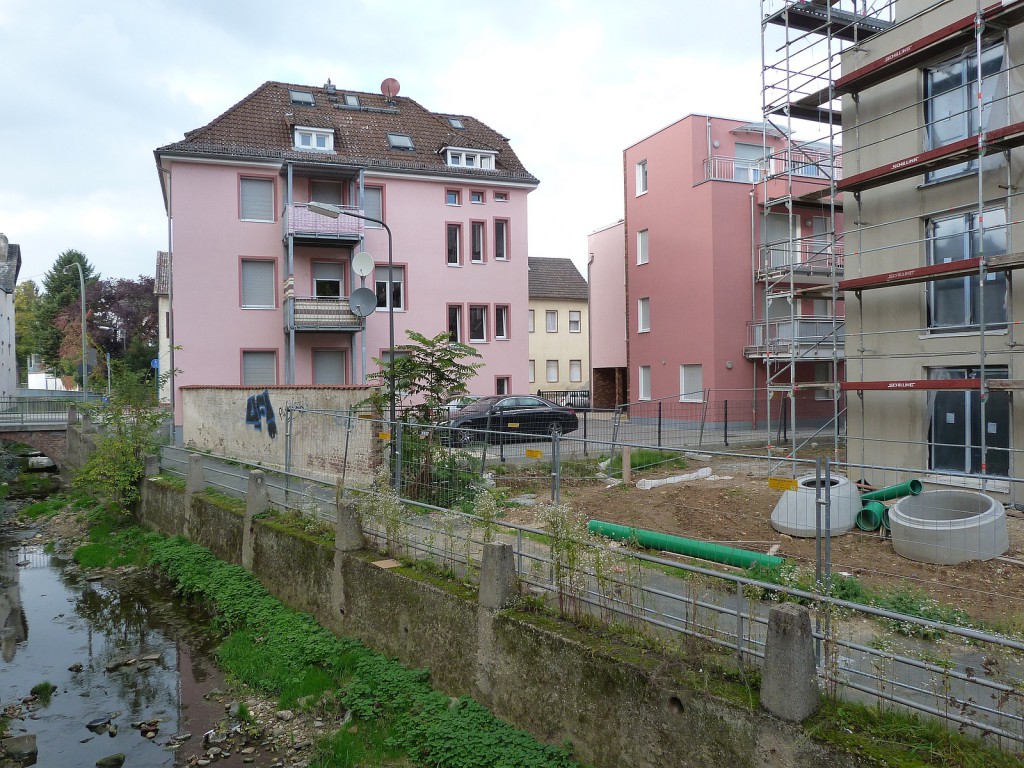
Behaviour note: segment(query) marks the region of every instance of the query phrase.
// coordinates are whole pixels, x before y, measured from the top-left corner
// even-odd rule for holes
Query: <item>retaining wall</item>
[[[245,527],[250,526],[253,572],[269,591],[293,607],[310,612],[324,625],[414,667],[429,667],[433,686],[451,695],[471,694],[496,715],[552,744],[571,739],[580,760],[597,768],[644,768],[728,766],[732,768],[837,768],[859,764],[853,757],[832,752],[810,741],[800,728],[693,687],[678,662],[586,637],[576,629],[542,617],[484,608],[464,586],[433,581],[407,569],[386,569],[374,564],[381,556],[367,551],[343,552],[314,539],[289,534],[247,514],[225,510],[200,493],[192,496],[189,505],[180,487],[157,478],[144,481],[138,515],[143,524],[172,534],[188,530],[196,542],[210,547],[221,558],[241,565]]]

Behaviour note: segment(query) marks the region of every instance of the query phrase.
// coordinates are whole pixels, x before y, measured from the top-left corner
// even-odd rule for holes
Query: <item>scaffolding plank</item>
[[[890,28],[893,23],[870,16],[828,7],[821,3],[795,2],[766,17],[765,22],[797,30],[831,36],[850,42],[863,41]]]
[[[959,140],[938,148],[920,153],[840,180],[837,185],[838,190],[845,192],[857,192],[920,175],[928,171],[947,167],[973,159],[979,152],[978,136]],[[1024,122],[1017,122],[1010,125],[985,132],[982,137],[986,151],[999,152],[1024,144]]]
[[[978,274],[981,266],[981,257],[974,258],[901,270],[869,276],[841,280],[837,287],[842,291],[857,291],[873,289],[896,285],[903,285],[956,277],[972,276]],[[1015,253],[994,255],[986,258],[986,270],[993,272],[1014,270],[1024,267],[1024,251]]]
[[[830,107],[832,99],[829,86],[816,92],[777,106],[770,110],[769,114],[787,114],[793,118],[826,123],[841,124],[841,110]]]
[[[837,94],[854,93],[911,70],[933,58],[953,52],[974,36],[975,13],[943,27],[896,50],[881,58],[840,77],[835,84]],[[990,5],[982,10],[982,16],[985,24],[1011,26],[1024,20],[1024,0],[1005,0]]]
[[[925,379],[919,380],[846,381],[841,382],[840,386],[843,391],[853,391],[876,390],[889,391],[912,390],[930,391],[937,390],[981,390],[981,379]],[[986,383],[989,390],[1017,390],[1024,389],[1024,380],[998,379],[988,379]]]

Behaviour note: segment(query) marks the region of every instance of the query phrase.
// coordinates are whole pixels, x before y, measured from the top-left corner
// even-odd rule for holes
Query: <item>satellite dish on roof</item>
[[[395,96],[397,96],[400,90],[400,84],[395,78],[386,78],[381,84],[381,92],[389,102]]]
[[[373,313],[377,306],[377,301],[376,294],[369,288],[362,287],[353,291],[349,298],[349,303],[350,311],[355,315],[359,317],[366,317]]]
[[[354,273],[360,277],[366,277],[374,270],[374,262],[372,256],[366,252],[359,252],[352,257],[351,263],[351,267]]]

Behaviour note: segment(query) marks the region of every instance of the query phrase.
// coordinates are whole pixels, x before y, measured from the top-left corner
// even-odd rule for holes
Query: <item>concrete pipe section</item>
[[[894,550],[902,556],[915,561],[938,564],[955,564],[971,560],[988,560],[1003,554],[1009,547],[1005,511],[1001,505],[988,495],[971,491],[949,490],[936,490],[900,499],[889,511],[890,530]]]
[[[771,514],[771,524],[775,530],[796,537],[815,537],[818,529],[816,499],[818,494],[815,475],[798,478],[796,490],[785,491]],[[856,518],[862,507],[857,489],[846,477],[834,475],[829,478],[830,482],[829,497],[830,501],[829,520],[826,526],[824,506],[820,526],[823,535],[836,536],[846,533],[853,528]]]

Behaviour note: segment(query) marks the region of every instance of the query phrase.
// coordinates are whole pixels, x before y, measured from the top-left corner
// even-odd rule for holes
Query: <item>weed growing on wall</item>
[[[359,497],[356,507],[365,531],[372,530],[379,537],[383,534],[384,551],[397,557],[401,554],[403,534],[407,512],[397,492],[391,487],[389,476],[385,468],[376,475],[369,491]]]

